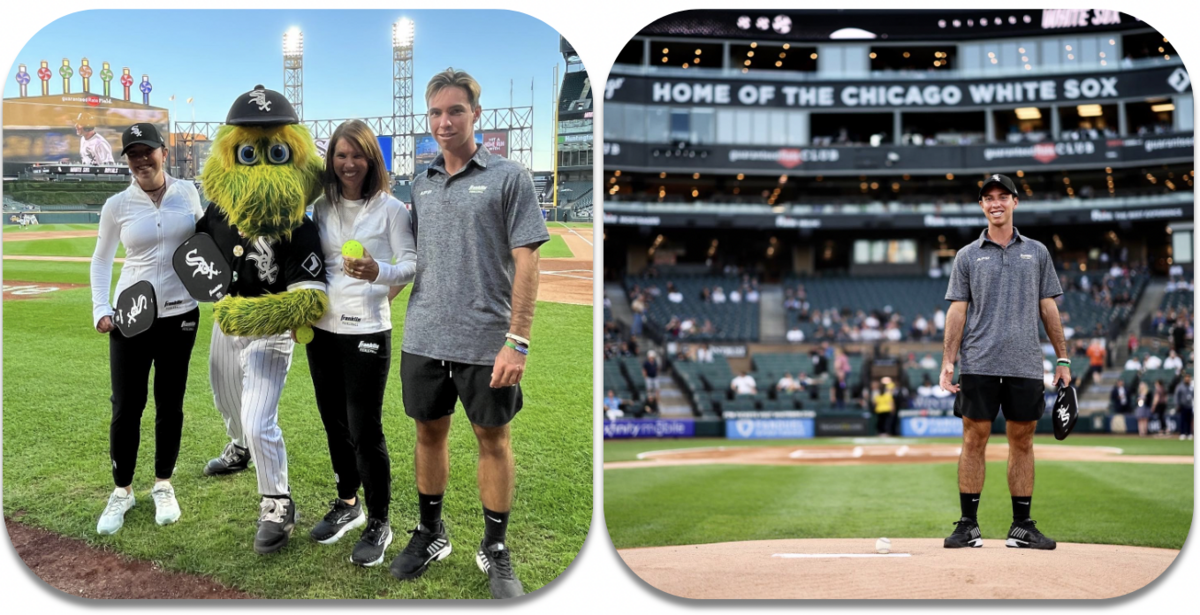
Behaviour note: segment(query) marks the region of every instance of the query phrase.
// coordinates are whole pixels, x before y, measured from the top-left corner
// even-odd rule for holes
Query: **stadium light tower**
[[[411,19],[403,18],[393,24],[392,44],[393,48],[393,123],[394,129],[393,176],[411,177],[414,171],[413,62],[414,24]]]
[[[303,35],[299,27],[293,27],[286,32],[283,37],[284,85],[284,96],[293,106],[300,120],[303,120]]]

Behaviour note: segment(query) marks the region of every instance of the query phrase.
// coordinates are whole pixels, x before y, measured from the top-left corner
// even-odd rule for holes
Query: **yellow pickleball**
[[[364,257],[364,248],[362,244],[355,240],[349,240],[342,247],[342,255],[345,257],[360,259]]]
[[[311,326],[302,326],[296,330],[296,338],[299,343],[307,344],[313,341],[314,337],[314,333]]]

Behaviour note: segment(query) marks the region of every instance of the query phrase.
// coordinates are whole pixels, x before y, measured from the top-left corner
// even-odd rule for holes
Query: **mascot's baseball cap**
[[[1008,176],[1000,174],[993,174],[984,182],[980,189],[979,196],[979,200],[982,200],[985,193],[992,185],[999,185],[1015,197],[1019,196],[1014,183]]]
[[[127,128],[122,135],[122,146],[121,155],[124,155],[129,148],[137,144],[143,144],[155,148],[161,148],[166,146],[165,141],[158,129],[154,124],[148,123],[137,123]]]
[[[288,100],[279,92],[267,89],[258,84],[253,90],[239,96],[232,105],[227,115],[226,123],[230,125],[243,126],[276,126],[300,123],[298,115]]]

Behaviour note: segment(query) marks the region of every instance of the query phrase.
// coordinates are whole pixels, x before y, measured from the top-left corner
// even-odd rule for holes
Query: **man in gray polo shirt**
[[[440,514],[449,471],[448,434],[456,400],[461,400],[479,444],[478,480],[484,515],[485,535],[476,555],[477,566],[488,575],[491,594],[498,599],[522,595],[523,589],[514,572],[505,540],[513,492],[514,466],[508,425],[522,405],[521,380],[525,367],[538,284],[538,247],[550,239],[529,172],[521,164],[490,153],[474,141],[475,125],[481,113],[479,84],[465,72],[449,69],[434,76],[426,90],[429,125],[441,151],[429,168],[414,178],[412,215],[417,255],[416,275],[405,321],[401,370],[405,412],[416,421],[417,439],[415,461],[420,520],[407,547],[391,563],[391,573],[399,579],[416,579],[434,562],[448,557],[452,549]]]
[[[1059,359],[1054,379],[1070,385],[1070,363],[1055,298],[1063,294],[1048,249],[1040,242],[1020,235],[1011,220],[1018,204],[1017,191],[1011,179],[999,174],[990,176],[981,187],[978,202],[989,223],[980,238],[957,252],[946,297],[952,303],[946,314],[944,351],[940,387],[956,394],[955,413],[963,419],[963,442],[958,471],[962,516],[953,534],[945,540],[945,548],[982,547],[982,537],[977,521],[978,504],[985,477],[985,452],[994,419],[1003,408],[1009,445],[1008,480],[1013,509],[1013,521],[1006,543],[1007,547],[1053,550],[1057,543],[1039,532],[1030,516],[1034,476],[1033,437],[1037,422],[1045,410],[1042,359],[1038,336],[1040,318]],[[956,359],[961,363],[959,384],[952,383]]]

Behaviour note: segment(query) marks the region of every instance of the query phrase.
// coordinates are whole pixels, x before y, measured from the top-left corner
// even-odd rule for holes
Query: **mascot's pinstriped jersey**
[[[271,99],[279,94],[259,86],[236,101],[225,124],[218,131],[200,179],[206,197],[213,202],[197,225],[197,232],[210,233],[235,275],[228,295],[213,306],[217,324],[225,334],[252,337],[281,334],[316,322],[328,308],[324,279],[324,259],[315,225],[305,214],[306,207],[321,193],[319,179],[323,166],[309,131],[299,123],[290,106]]]

